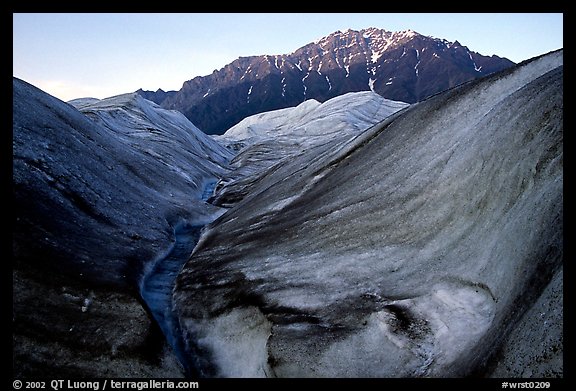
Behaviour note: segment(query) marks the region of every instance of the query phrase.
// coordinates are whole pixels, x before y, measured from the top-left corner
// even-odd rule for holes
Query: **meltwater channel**
[[[187,377],[195,377],[197,373],[186,349],[180,331],[179,325],[172,308],[172,294],[176,278],[192,252],[200,237],[202,228],[209,222],[201,225],[194,225],[190,223],[181,223],[174,227],[175,240],[167,255],[157,260],[144,276],[141,283],[140,290],[141,296],[166,338],[173,351],[183,367]],[[206,185],[201,198],[205,201],[212,195],[216,182],[212,181]]]

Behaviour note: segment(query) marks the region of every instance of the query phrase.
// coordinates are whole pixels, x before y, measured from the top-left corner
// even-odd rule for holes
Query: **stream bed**
[[[174,242],[167,255],[157,260],[143,277],[140,288],[141,296],[160,328],[172,350],[182,365],[187,377],[195,377],[197,374],[191,360],[186,351],[185,345],[181,335],[179,325],[172,308],[172,294],[176,278],[189,258],[200,237],[202,228],[209,222],[204,222],[200,225],[195,225],[191,223],[181,223],[174,228]],[[212,195],[216,182],[212,181],[205,186],[201,197],[204,202]]]

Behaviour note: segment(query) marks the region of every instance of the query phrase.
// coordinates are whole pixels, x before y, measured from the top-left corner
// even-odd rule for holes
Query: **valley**
[[[563,53],[562,49],[478,78],[457,81],[449,90],[400,101],[369,89],[290,101],[292,106],[271,108],[245,116],[220,136],[207,135],[183,114],[131,93],[103,99],[77,99],[66,104],[20,79],[13,78],[13,186],[15,218],[13,238],[14,376],[135,377],[522,377],[528,372],[544,377],[562,376],[563,314],[560,310],[563,269]],[[480,56],[470,53],[473,72],[490,67]],[[377,63],[386,59],[373,48],[370,57]],[[425,77],[423,56],[416,75]],[[333,42],[327,39],[313,44],[328,48]],[[312,60],[299,68],[316,70]],[[418,36],[404,33],[402,43]],[[513,364],[518,356],[523,357],[523,366]],[[278,66],[289,61],[278,56]]]

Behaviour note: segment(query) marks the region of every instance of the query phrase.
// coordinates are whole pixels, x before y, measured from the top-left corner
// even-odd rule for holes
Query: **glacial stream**
[[[181,336],[179,325],[172,308],[172,293],[176,278],[192,252],[200,237],[201,231],[205,224],[201,225],[194,225],[190,223],[181,223],[174,228],[175,241],[167,255],[157,260],[144,276],[141,283],[140,290],[141,296],[165,336],[167,341],[183,367],[187,377],[196,376],[196,371],[191,362],[191,358],[186,353],[186,348]],[[212,195],[216,182],[215,181],[207,183],[200,198],[205,201]]]

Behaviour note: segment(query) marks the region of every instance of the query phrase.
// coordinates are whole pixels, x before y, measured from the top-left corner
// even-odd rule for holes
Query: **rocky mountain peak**
[[[179,110],[198,127],[209,134],[221,134],[247,116],[270,110],[296,106],[309,98],[322,102],[348,92],[373,91],[388,99],[413,103],[462,83],[511,66],[513,62],[497,56],[488,57],[472,51],[459,43],[426,36],[412,30],[393,32],[373,27],[357,30],[337,31],[303,46],[288,54],[241,57],[209,75],[196,77],[184,83],[181,91],[164,93],[138,92],[165,108]]]

